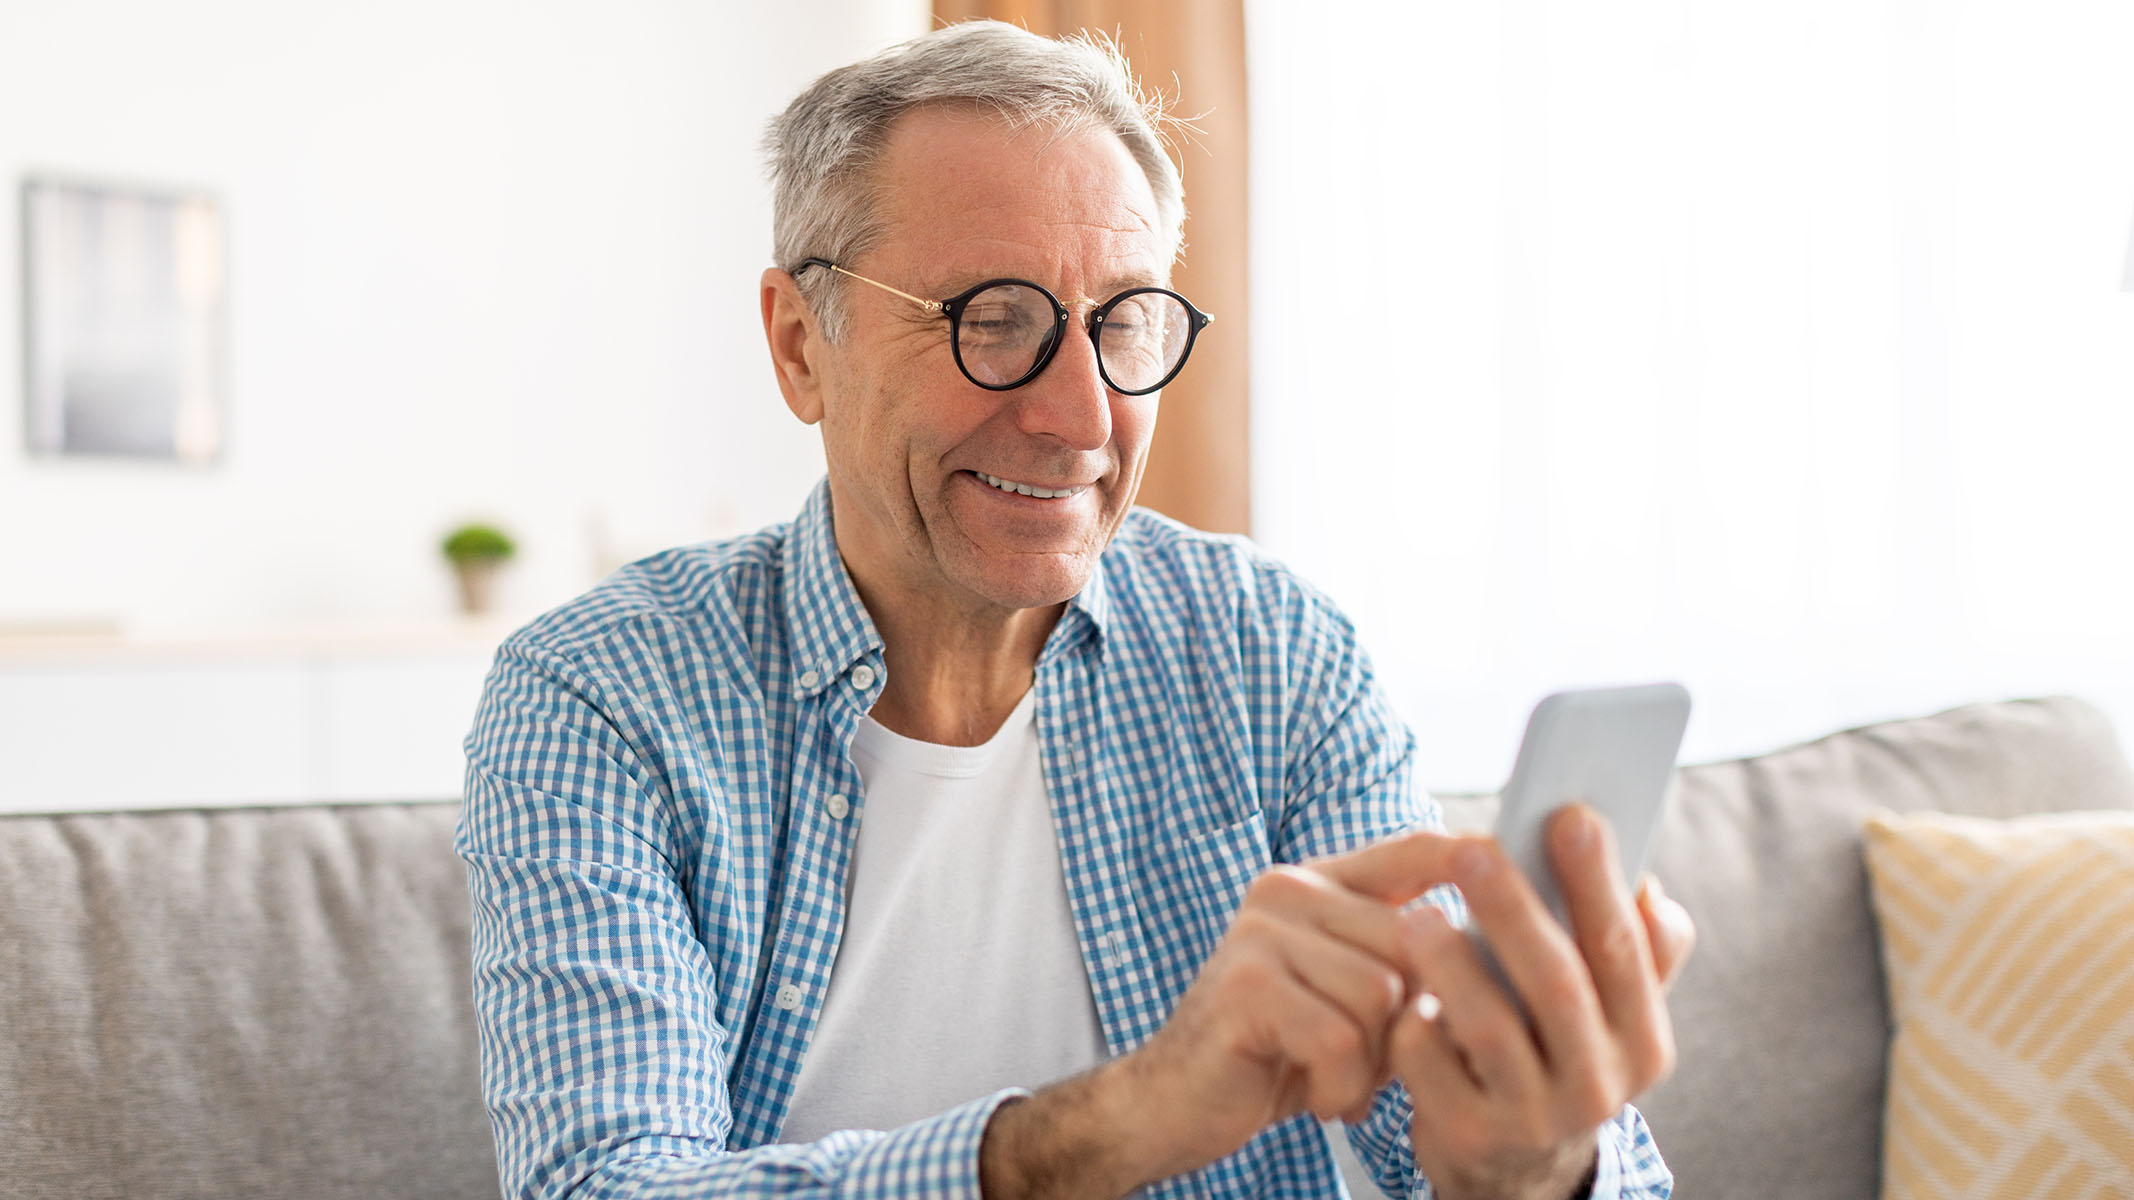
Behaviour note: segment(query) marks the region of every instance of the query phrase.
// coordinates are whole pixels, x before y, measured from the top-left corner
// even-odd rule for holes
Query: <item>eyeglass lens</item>
[[[978,383],[1005,388],[1024,379],[1047,357],[1060,333],[1052,297],[1033,287],[1009,283],[990,287],[970,298],[960,317],[957,349],[963,369]],[[1157,290],[1124,295],[1105,308],[1096,339],[1100,364],[1111,387],[1123,392],[1139,392],[1162,384],[1182,359],[1190,340],[1191,316],[1179,299]]]

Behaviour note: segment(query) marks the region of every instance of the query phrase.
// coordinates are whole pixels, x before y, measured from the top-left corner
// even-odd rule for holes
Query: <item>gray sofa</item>
[[[187,1197],[291,1198],[484,1197],[496,1194],[489,1128],[480,1106],[469,990],[467,904],[460,867],[449,846],[456,806],[435,804],[0,817],[0,1193],[26,1200]],[[2075,808],[2134,808],[2134,777],[2101,715],[2076,700],[1989,704],[1856,730],[1747,760],[1684,768],[1654,866],[1701,924],[1701,949],[1673,995],[1682,1063],[1676,1077],[1642,1103],[1685,1197],[1874,1197],[1887,1018],[1856,830],[1870,806],[1993,815]],[[1448,815],[1457,827],[1487,827],[1488,797],[1448,797]]]

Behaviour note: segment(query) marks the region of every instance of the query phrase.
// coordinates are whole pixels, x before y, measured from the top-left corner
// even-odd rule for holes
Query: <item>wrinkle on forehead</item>
[[[967,111],[917,110],[904,116],[890,138],[876,175],[887,246],[904,248],[914,267],[984,269],[968,256],[990,245],[1026,257],[1074,257],[1082,261],[1139,258],[1147,265],[1131,273],[1146,276],[1167,271],[1171,254],[1153,189],[1122,140],[1104,128],[1016,130]]]
[[[1013,265],[1032,262],[1033,248],[1021,240],[974,236],[959,243],[955,262],[941,262],[922,268],[917,282],[937,298],[954,295],[989,278],[1025,277],[1055,292],[1063,302],[1101,301],[1133,287],[1169,285],[1168,261],[1152,263],[1139,246],[1117,246],[1038,254],[1043,270]],[[1061,221],[1047,226],[1053,230],[1088,228],[1102,231],[1097,236],[1106,241],[1132,239],[1144,235],[1145,228],[1094,226]]]

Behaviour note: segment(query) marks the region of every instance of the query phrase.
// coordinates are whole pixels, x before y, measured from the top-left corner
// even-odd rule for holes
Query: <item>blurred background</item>
[[[1219,321],[1166,399],[1145,502],[1204,527],[1252,534],[1352,613],[1440,788],[1494,787],[1538,695],[1566,685],[1678,677],[1698,696],[1685,757],[1749,754],[1853,724],[2000,696],[2075,692],[2134,728],[2134,567],[2128,564],[2134,436],[2134,10],[2120,0],[1653,0],[1315,7],[1259,0],[1162,4],[872,0],[743,5],[643,1],[314,5],[0,0],[0,635],[0,809],[449,797],[488,654],[506,631],[642,553],[790,519],[822,470],[818,443],[781,404],[762,349],[755,280],[769,258],[769,205],[757,144],[767,119],[816,74],[949,19],[992,14],[1044,31],[1106,30],[1199,127],[1179,141],[1192,216],[1178,285]],[[52,317],[68,269],[112,272],[138,239],[36,241],[25,198],[52,181],[214,213],[220,287],[183,342],[219,347],[199,373],[213,437],[167,456],[67,453],[38,390],[71,333]],[[513,544],[486,612],[468,616],[442,542],[478,522]]]

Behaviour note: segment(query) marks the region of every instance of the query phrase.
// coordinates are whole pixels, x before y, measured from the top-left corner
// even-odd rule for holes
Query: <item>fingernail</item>
[[[1583,805],[1579,805],[1571,812],[1569,836],[1572,848],[1580,850],[1589,850],[1598,842],[1598,816],[1593,810]]]

